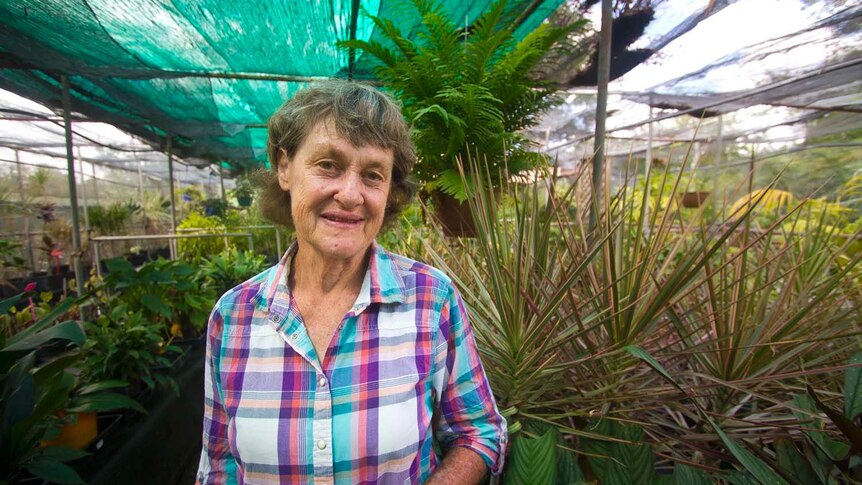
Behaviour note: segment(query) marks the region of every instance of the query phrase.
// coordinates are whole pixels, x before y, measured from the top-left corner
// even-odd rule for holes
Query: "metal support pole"
[[[602,10],[600,40],[599,44],[596,122],[594,145],[594,157],[592,167],[592,202],[589,223],[591,238],[597,224],[602,185],[603,173],[605,166],[605,142],[607,109],[608,87],[609,80],[612,24],[612,0],[602,0]]]
[[[751,154],[749,163],[748,186],[749,199],[751,198],[751,194],[753,191],[753,185],[755,170],[755,149],[753,143],[750,148]]]
[[[75,177],[72,136],[71,127],[71,107],[68,77],[61,74],[62,98],[65,138],[66,144],[67,166],[68,172],[67,176],[69,188],[72,220],[73,257],[76,279],[76,290],[78,295],[82,295],[84,291],[84,280],[83,267],[81,255],[81,241]]]
[[[176,209],[174,187],[174,172],[172,146],[172,138],[168,135],[167,142],[167,155],[168,159],[169,181],[170,204],[171,222],[171,233],[176,234]],[[171,259],[177,259],[177,249],[175,240],[171,240],[170,244],[171,254]]]
[[[140,202],[142,209],[145,207],[145,195],[143,181],[143,170],[142,172],[143,161],[138,158],[138,185]],[[145,211],[143,215],[146,215]]]
[[[88,204],[86,192],[85,182],[86,182],[84,170],[84,162],[81,153],[80,147],[75,147],[76,153],[77,151],[78,164],[81,177],[81,191],[83,207],[84,223],[85,231],[89,231],[90,227],[89,217],[88,210]]]
[[[26,253],[31,272],[36,272],[35,262],[32,248],[32,244],[30,228],[30,215],[29,210],[24,210],[24,229],[26,236]],[[25,204],[25,191],[23,177],[21,167],[19,151],[15,148],[14,153],[17,168],[17,172],[19,189],[19,195],[22,206]]]
[[[226,203],[226,196],[224,183],[223,170],[221,163],[219,161],[218,168],[219,179],[220,185],[220,189],[221,197],[222,201]]]
[[[93,192],[95,200],[96,205],[100,204],[97,182],[96,173],[96,164],[93,162],[91,162],[92,175],[93,179]]]

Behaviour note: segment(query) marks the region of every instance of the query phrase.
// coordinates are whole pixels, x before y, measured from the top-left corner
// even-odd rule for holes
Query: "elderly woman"
[[[374,242],[378,232],[411,200],[414,190],[408,175],[415,161],[408,128],[393,99],[369,86],[334,80],[297,93],[270,119],[268,149],[272,170],[263,198],[263,212],[272,222],[294,228],[297,239],[278,264],[221,296],[209,319],[207,347],[203,447],[198,476],[198,483],[478,483],[487,472],[499,473],[505,452],[506,425],[495,404],[480,361],[463,302],[449,278],[435,268],[386,251]],[[436,441],[443,453],[442,461],[432,444]]]

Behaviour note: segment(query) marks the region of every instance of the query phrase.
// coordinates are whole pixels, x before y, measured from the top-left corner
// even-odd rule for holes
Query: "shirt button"
[[[319,382],[319,386],[323,387],[326,385],[326,381],[325,377],[320,377]]]
[[[299,334],[295,333],[291,335],[291,339],[293,340],[297,340],[298,339],[298,335]]]
[[[321,450],[325,449],[326,447],[326,442],[323,440],[319,440],[317,443],[317,447]]]

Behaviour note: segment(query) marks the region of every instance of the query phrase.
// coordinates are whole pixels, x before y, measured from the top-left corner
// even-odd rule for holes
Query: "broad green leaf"
[[[89,412],[113,410],[126,408],[133,409],[142,413],[146,414],[146,410],[136,401],[127,396],[115,393],[107,392],[102,392],[94,394],[89,394],[82,396],[76,396],[70,401],[68,411],[71,412]]]
[[[127,260],[123,258],[116,258],[105,261],[105,265],[110,273],[114,273],[129,272],[134,271],[133,265]]]
[[[557,459],[557,433],[553,430],[549,430],[538,438],[531,438],[522,433],[513,438],[511,444],[511,450],[503,479],[503,485],[555,485],[556,481]]]
[[[82,354],[76,350],[72,352],[57,358],[37,369],[32,373],[33,379],[37,386],[41,386],[56,376],[64,372],[67,368],[72,367],[82,358]]]
[[[49,446],[42,449],[39,458],[54,461],[65,463],[66,462],[75,460],[90,455],[90,453],[84,451],[63,446]]]
[[[83,484],[85,483],[74,469],[60,462],[40,459],[36,459],[24,466],[25,469],[32,474],[49,482],[61,484]]]
[[[94,393],[99,391],[103,391],[109,389],[122,388],[128,386],[128,382],[120,380],[109,380],[105,381],[99,382],[82,387],[77,391],[79,395],[85,395]]]
[[[643,438],[643,432],[640,427],[607,419],[601,419],[592,431],[607,436],[637,443],[633,444],[590,439],[582,439],[584,452],[599,456],[589,456],[588,460],[593,471],[602,484],[611,485],[647,485],[653,483],[655,479],[654,461],[652,448],[649,444],[640,443]]]
[[[764,485],[784,485],[788,483],[785,480],[760,459],[724,433],[724,432],[712,418],[704,413],[702,416],[709,422],[725,446],[744,467],[748,471],[759,481]]]
[[[55,323],[55,320],[68,311],[76,304],[88,298],[88,294],[77,298],[67,298],[63,300],[49,312],[31,326],[9,338],[6,342],[6,346],[11,346],[44,330]]]
[[[71,341],[77,345],[83,344],[85,337],[84,331],[76,321],[66,321],[42,331],[31,335],[12,344],[3,349],[3,352],[7,352],[24,351],[34,349],[54,339]]]
[[[713,481],[706,472],[688,465],[677,463],[674,468],[673,479],[673,483],[676,485],[711,485]]]
[[[849,363],[858,366],[848,369],[845,374],[844,385],[844,412],[846,417],[851,420],[855,420],[862,412],[862,367],[858,367],[862,364],[862,352],[858,352],[852,356]]]
[[[155,313],[159,313],[167,318],[171,318],[172,314],[171,310],[165,303],[159,295],[147,293],[141,297],[141,302],[146,308]]]
[[[19,301],[24,293],[19,294],[11,297],[0,301],[0,314],[4,314],[8,313],[11,308]]]
[[[824,454],[830,461],[840,461],[844,459],[849,451],[849,445],[831,439],[825,431],[816,431],[823,428],[820,418],[816,417],[819,414],[811,397],[807,395],[793,395],[792,402],[794,406],[808,414],[794,410],[793,413],[796,419],[804,424],[803,432],[820,452]]]
[[[778,465],[790,475],[798,479],[800,483],[810,484],[815,484],[821,481],[806,457],[798,451],[792,441],[785,439],[778,439],[776,442],[777,457]]]
[[[557,476],[556,481],[557,485],[571,485],[581,483],[586,481],[582,470],[577,461],[576,455],[572,452],[563,448],[558,448],[557,455]]]

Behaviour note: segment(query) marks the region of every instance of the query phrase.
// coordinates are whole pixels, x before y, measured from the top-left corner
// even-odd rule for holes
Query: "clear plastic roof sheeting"
[[[744,166],[747,170],[750,158],[772,160],[771,152],[798,152],[797,159],[806,160],[805,145],[812,147],[829,146],[841,150],[854,150],[859,156],[846,159],[862,159],[862,18],[862,3],[834,1],[812,2],[801,0],[742,1],[731,4],[666,46],[664,50],[610,85],[607,126],[608,134],[607,154],[618,161],[646,158],[648,149],[653,158],[681,160],[691,148],[695,156],[709,154],[712,160],[724,158],[722,167]],[[549,114],[533,135],[559,162],[567,170],[592,156],[595,119],[595,90],[571,90],[567,102]]]
[[[106,197],[113,193],[120,200],[128,199],[130,193],[137,195],[138,189],[155,190],[167,194],[168,165],[166,154],[109,124],[75,120],[72,128],[77,177],[80,182],[82,176],[91,185],[102,185],[102,195]],[[5,91],[0,91],[0,171],[13,174],[13,179],[17,177],[18,165],[22,170],[22,177],[26,178],[40,168],[57,173],[59,179],[64,179],[67,168],[65,134],[62,119],[43,106]],[[216,166],[200,168],[175,159],[174,179],[179,187],[186,185],[209,186],[218,181]],[[68,205],[67,187],[60,183],[47,196],[54,197],[62,205]]]
[[[256,0],[239,2],[219,0],[160,2],[148,0],[22,0],[0,3],[0,86],[56,109],[60,95],[59,73],[69,75],[73,110],[93,119],[108,122],[158,145],[170,134],[177,154],[208,161],[226,161],[234,170],[265,163],[266,120],[284,100],[312,80],[331,77],[369,78],[370,67],[361,55],[352,64],[348,52],[335,48],[337,40],[381,38],[362,11],[396,20],[401,30],[416,34],[417,16],[406,1],[339,0],[283,1]],[[523,37],[552,13],[562,0],[509,0],[506,16],[522,19],[515,36]],[[449,0],[442,2],[445,10],[468,26],[492,4],[491,0],[466,2]]]

